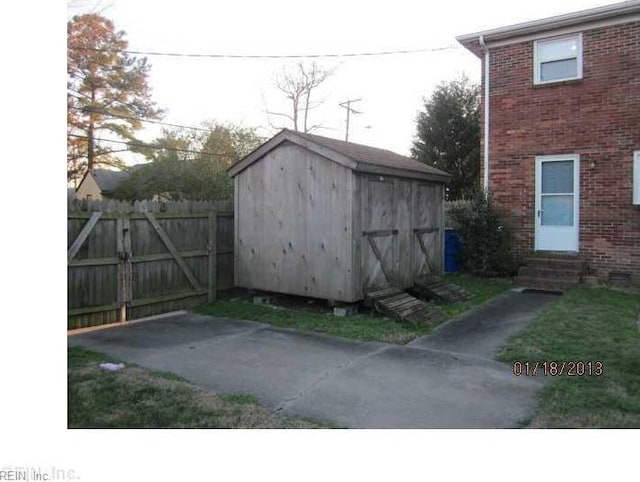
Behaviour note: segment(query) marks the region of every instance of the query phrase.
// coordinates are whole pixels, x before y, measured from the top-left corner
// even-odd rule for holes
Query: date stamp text
[[[604,372],[604,365],[602,361],[573,361],[527,361],[526,362],[516,361],[513,364],[512,371],[515,376],[566,376],[570,377],[591,376],[602,376]]]

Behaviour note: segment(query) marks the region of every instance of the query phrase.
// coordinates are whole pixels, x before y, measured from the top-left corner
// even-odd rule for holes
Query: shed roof
[[[104,169],[92,169],[92,173],[96,181],[102,192],[108,193],[113,191],[126,179],[130,176],[130,173],[126,171],[119,171]]]
[[[238,174],[272,150],[284,142],[288,141],[315,152],[353,170],[360,172],[431,180],[445,182],[451,177],[448,173],[405,156],[400,155],[391,151],[306,133],[284,129],[267,142],[229,168],[228,173],[232,177]]]

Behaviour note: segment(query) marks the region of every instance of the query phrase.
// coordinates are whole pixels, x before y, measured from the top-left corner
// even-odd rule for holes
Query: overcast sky
[[[512,0],[460,1],[454,0],[438,2],[397,0],[390,2],[331,0],[312,2],[280,0],[260,1],[235,0],[223,1],[182,0],[178,2],[151,2],[139,0],[102,0],[103,14],[114,21],[116,28],[126,32],[130,50],[179,53],[284,55],[367,52],[454,47],[445,51],[397,55],[316,60],[324,68],[336,68],[335,74],[316,92],[317,100],[324,99],[324,104],[313,112],[312,123],[322,123],[327,128],[315,132],[330,137],[345,138],[345,111],[337,103],[352,98],[363,98],[355,107],[363,113],[352,117],[349,140],[389,149],[408,156],[415,130],[415,116],[437,83],[465,74],[476,82],[480,77],[480,60],[457,44],[454,36],[476,31],[614,3],[606,0],[538,0],[534,2],[516,2]],[[273,87],[273,79],[286,65],[297,62],[280,60],[179,58],[148,56],[152,67],[150,78],[155,101],[167,111],[166,122],[195,126],[208,119],[259,127],[262,135],[272,135],[265,109],[284,111],[283,96]],[[69,15],[93,8],[97,1],[79,3],[80,8],[67,11]],[[139,136],[150,141],[160,130],[152,125]],[[281,126],[283,120],[272,116],[273,123]]]

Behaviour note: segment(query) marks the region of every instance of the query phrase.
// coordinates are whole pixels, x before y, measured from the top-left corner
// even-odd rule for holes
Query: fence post
[[[123,290],[124,318],[120,321],[126,321],[131,316],[130,307],[133,296],[133,281],[132,264],[131,259],[132,255],[130,223],[130,217],[131,213],[127,213],[125,219],[124,217],[122,227],[123,245],[124,249],[123,253],[124,259],[124,275]]]
[[[215,301],[217,297],[217,210],[209,211],[208,223],[209,227],[208,244],[208,302],[211,303]]]
[[[118,316],[118,321],[122,322],[126,321],[126,274],[125,259],[123,218],[118,218],[116,221],[116,240],[118,261],[117,270],[117,294]]]

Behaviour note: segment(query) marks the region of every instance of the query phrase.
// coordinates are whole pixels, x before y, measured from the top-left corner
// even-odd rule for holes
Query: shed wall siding
[[[353,268],[351,289],[354,301],[362,298],[362,252],[365,241],[361,235],[363,228],[361,216],[362,216],[361,207],[361,195],[362,189],[361,176],[354,174],[351,177],[352,193],[353,191],[352,202],[352,228],[353,238],[351,243],[352,247],[352,262]]]
[[[413,227],[411,218],[413,209],[412,204],[412,185],[416,185],[413,181],[395,178],[394,181],[394,188],[396,215],[395,213],[396,225],[399,229],[394,249],[394,267],[396,283],[400,286],[405,287],[409,287],[413,285],[412,259],[413,259]],[[425,205],[425,209],[429,210],[434,207]]]
[[[349,301],[359,298],[354,289],[352,258],[352,212],[354,191],[353,174],[349,169],[293,144],[284,143],[236,176],[236,215],[238,220],[236,234],[238,285],[242,287],[321,298]]]

